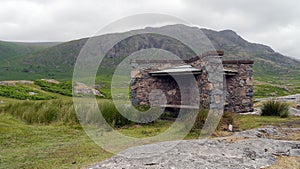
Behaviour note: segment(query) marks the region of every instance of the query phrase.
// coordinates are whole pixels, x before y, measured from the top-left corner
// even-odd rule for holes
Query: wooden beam
[[[171,105],[167,104],[169,105],[157,105],[160,107],[175,108],[192,109],[199,109],[199,106],[187,105]]]

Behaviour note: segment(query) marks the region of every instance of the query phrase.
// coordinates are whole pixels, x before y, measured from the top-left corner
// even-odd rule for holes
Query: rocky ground
[[[258,105],[254,112],[244,113],[240,113],[244,115],[253,114],[260,115],[261,113],[261,108],[260,108],[263,102],[271,99],[279,101],[288,103],[290,106],[289,111],[289,115],[294,116],[300,116],[300,94],[293,94],[295,95],[281,96],[283,97],[269,98],[259,98],[255,99],[256,105]]]
[[[286,165],[287,161],[292,162],[286,168],[300,169],[300,128],[292,128],[300,124],[287,124],[282,127],[267,126],[269,127],[238,132],[228,137],[216,138],[205,140],[195,140],[173,141],[141,146],[128,149],[109,159],[94,165],[86,168],[101,169],[138,169],[142,168],[153,169],[165,168],[170,169],[179,169],[183,168],[188,169],[244,169],[269,168],[268,166],[280,165],[281,166]],[[164,151],[173,146],[172,150]],[[281,160],[283,164],[278,164]]]

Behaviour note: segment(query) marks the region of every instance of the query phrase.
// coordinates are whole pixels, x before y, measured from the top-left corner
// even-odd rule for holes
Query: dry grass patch
[[[263,168],[266,169],[299,169],[300,167],[300,157],[277,157],[277,159],[274,165],[267,167]]]

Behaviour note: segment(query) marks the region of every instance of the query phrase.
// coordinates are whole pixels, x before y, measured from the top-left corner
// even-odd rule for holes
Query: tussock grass
[[[289,116],[289,104],[287,103],[282,102],[274,100],[270,100],[263,103],[262,110],[262,116],[279,116],[283,118],[285,118]]]
[[[78,122],[74,108],[71,100],[53,100],[49,101],[25,101],[21,102],[11,103],[4,107],[3,106],[2,112],[4,112],[12,115],[24,121],[28,124],[36,124],[34,123],[43,124],[48,124],[56,122],[58,123],[69,124],[78,124]]]
[[[72,100],[66,100],[58,99],[60,100],[40,101],[23,101],[11,103],[7,105],[2,108],[2,112],[8,113],[24,121],[28,124],[46,124],[55,123],[73,125],[78,125],[79,122]],[[131,121],[122,116],[117,110],[111,100],[103,100],[98,100],[98,105],[101,112],[103,116],[107,123],[114,127],[122,127],[126,125],[130,125]],[[93,111],[89,107],[85,107],[83,112],[79,116],[83,123],[94,124],[99,125],[99,121],[101,123],[100,116],[99,112]]]

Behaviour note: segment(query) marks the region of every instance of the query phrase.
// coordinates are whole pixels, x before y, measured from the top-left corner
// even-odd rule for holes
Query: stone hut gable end
[[[179,108],[190,108],[195,109],[199,108],[199,102],[201,107],[208,108],[211,101],[210,91],[212,90],[212,84],[208,79],[208,74],[206,67],[212,60],[221,58],[225,52],[221,51],[213,51],[202,54],[202,56],[193,58],[188,60],[141,60],[135,59],[131,60],[131,100],[133,105],[138,106],[150,105],[149,94],[157,89],[161,90],[166,97],[166,103],[163,103],[162,97],[158,96],[154,98],[154,102],[152,104],[157,106]],[[253,111],[253,60],[226,60],[222,61],[223,71],[218,73],[224,74],[223,80],[223,85],[225,88],[225,104],[224,109],[230,111],[238,113],[249,112]],[[197,83],[199,93],[199,97],[195,98],[189,98],[186,103],[182,103],[182,98],[187,96],[181,96],[179,87],[176,81],[170,75],[170,73],[174,75],[184,75],[187,73],[193,74]],[[185,86],[187,87],[180,90],[185,90],[184,93],[192,92],[189,88],[189,85]]]

